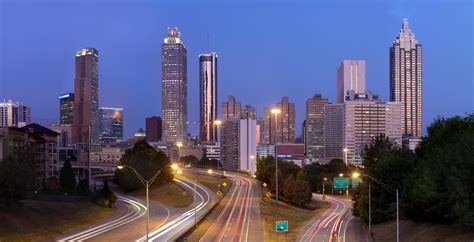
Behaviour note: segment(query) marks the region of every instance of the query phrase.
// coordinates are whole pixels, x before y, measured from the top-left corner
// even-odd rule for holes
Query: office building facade
[[[181,38],[181,34],[176,26],[175,28],[168,28],[168,36],[165,38],[161,48],[162,54],[162,121],[163,135],[162,139],[169,144],[174,144],[177,142],[181,142],[185,143],[187,138],[187,51]]]
[[[10,100],[5,100],[2,102],[0,102],[0,127],[22,127],[31,123],[31,108],[24,104]]]
[[[343,103],[348,91],[351,90],[356,93],[364,93],[366,90],[366,76],[365,72],[366,62],[365,60],[343,60],[340,64],[337,71],[337,92],[336,103]]]
[[[224,122],[228,119],[231,118],[240,117],[241,111],[241,103],[236,101],[236,98],[233,96],[228,96],[227,101],[222,103],[221,110],[221,121]]]
[[[84,48],[76,52],[75,63],[74,98],[72,133],[72,139],[73,143],[80,145],[84,147],[90,146],[92,152],[100,151],[99,129],[100,124],[99,103],[99,81],[98,58],[98,51],[93,48]]]
[[[266,107],[264,110],[264,144],[289,143],[294,143],[295,139],[295,104],[289,101],[288,97],[285,96],[280,103],[275,104],[270,107]],[[277,115],[277,119],[275,122],[275,114],[271,113],[271,110],[274,108],[280,109],[282,111]]]
[[[200,91],[200,141],[205,144],[212,144],[217,142],[217,129],[214,124],[214,122],[217,118],[218,107],[217,106],[218,101],[217,96],[218,92],[217,86],[218,82],[217,75],[217,54],[214,52],[211,53],[199,55],[199,59],[200,83],[199,87]]]
[[[310,161],[318,162],[325,157],[324,152],[324,133],[325,129],[324,122],[325,107],[328,103],[328,99],[323,98],[321,94],[316,94],[311,98],[307,99],[306,104],[306,119],[304,123],[304,136],[305,150],[306,158]]]
[[[153,116],[154,117],[150,117],[146,118],[146,141],[149,142],[158,142],[162,140],[162,121],[161,117]]]
[[[100,140],[102,145],[106,145],[111,144],[123,139],[123,109],[119,108],[101,107],[99,111],[100,113]]]
[[[72,126],[73,120],[73,115],[74,97],[74,93],[67,93],[59,96],[60,110],[59,109],[60,117],[59,124],[71,124]]]
[[[417,138],[422,138],[422,45],[416,40],[415,35],[409,27],[408,19],[405,19],[402,24],[402,27],[393,44],[390,48],[390,101],[402,103],[403,131],[403,135],[408,137]]]

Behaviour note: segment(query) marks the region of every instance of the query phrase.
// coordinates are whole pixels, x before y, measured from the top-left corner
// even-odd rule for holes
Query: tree
[[[282,170],[278,170],[278,194],[281,195],[283,194],[284,184],[285,177],[283,175],[281,171]],[[275,195],[276,193],[276,177],[275,172],[272,176],[271,181],[271,190]]]
[[[294,194],[294,191],[295,179],[294,175],[290,175],[285,179],[283,189],[283,197],[289,201],[291,201],[292,198]]]
[[[60,183],[60,187],[63,192],[70,192],[74,190],[76,183],[75,175],[72,168],[70,161],[68,159],[64,162],[63,166],[60,171],[60,177],[59,175]]]
[[[322,182],[325,176],[329,179],[332,177],[329,173],[329,172],[326,166],[318,163],[312,163],[303,167],[304,171],[307,173],[309,182],[310,182],[311,191],[314,192],[318,192],[322,193]]]
[[[169,157],[162,152],[155,149],[149,145],[144,141],[138,141],[132,149],[127,149],[125,153],[118,164],[133,167],[143,178],[147,180],[151,179],[158,170],[162,169],[154,184],[158,185],[166,183],[172,180],[173,178],[169,165]],[[119,186],[119,187],[125,191],[131,191],[143,188],[143,185],[131,169],[127,168],[122,169],[117,169],[115,173],[114,180]]]
[[[10,154],[1,161],[0,162],[0,203],[9,206],[18,203],[24,196],[25,192],[33,188],[36,180],[35,164],[34,157],[29,146],[18,147],[14,154]]]
[[[100,206],[107,207],[111,208],[116,201],[117,197],[109,188],[107,179],[106,178],[103,182],[103,188],[99,190],[92,193],[91,196],[91,201]]]
[[[416,151],[419,158],[419,162],[414,171],[410,180],[407,184],[409,191],[407,195],[408,209],[408,216],[413,219],[419,221],[441,222],[446,223],[458,223],[474,225],[474,113],[463,117],[456,116],[448,119],[441,118],[433,122],[428,128],[428,133],[427,137],[423,139]]]
[[[199,167],[210,168],[217,168],[218,161],[214,159],[210,159],[204,156],[199,160],[198,165]],[[219,166],[221,166],[220,162],[219,161]]]
[[[199,163],[199,159],[196,157],[192,155],[187,155],[189,156],[184,156],[180,158],[181,162],[188,165],[188,164],[194,166],[198,164]]]
[[[297,175],[294,185],[293,195],[291,201],[296,205],[302,207],[311,201],[312,196],[312,192],[311,192],[307,174],[304,170],[300,170]]]

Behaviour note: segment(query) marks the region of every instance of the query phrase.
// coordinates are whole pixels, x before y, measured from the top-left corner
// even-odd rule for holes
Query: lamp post
[[[394,188],[378,180],[373,177],[366,174],[361,174],[356,172],[352,174],[354,178],[357,178],[361,176],[364,176],[378,183],[385,189],[389,191],[395,192],[396,198],[396,236],[397,240],[395,241],[399,242],[399,196],[399,192],[398,188]],[[371,232],[371,185],[369,181],[369,231],[369,235]]]
[[[325,194],[325,181],[327,181],[327,179],[328,178],[324,177],[323,182],[323,189],[322,187],[323,198],[324,200]]]
[[[277,129],[277,117],[280,112],[281,114],[281,110],[279,109],[272,109],[271,112],[275,117],[275,165],[276,169],[275,172],[276,182],[275,180],[276,186],[276,200],[277,212],[278,210],[278,201],[279,197],[278,186],[278,164],[277,155],[278,157],[277,150],[277,141],[276,137]]]
[[[344,162],[347,166],[348,163],[347,160],[347,156],[348,148],[344,147],[346,148],[343,148],[344,156]]]
[[[178,163],[181,163],[180,154],[180,149],[183,145],[182,142],[177,142],[176,144],[178,148]]]
[[[217,127],[216,128],[217,133],[216,131],[217,136],[219,135],[219,127],[222,123],[222,121],[220,120],[214,120],[213,124]],[[219,169],[219,159],[216,160],[217,164],[216,165],[218,171]],[[219,141],[218,137],[216,137],[216,143],[219,144],[218,139]]]
[[[133,167],[125,165],[119,165],[117,168],[119,169],[128,168],[132,170],[146,188],[146,213],[147,217],[146,222],[146,241],[150,240],[149,239],[149,232],[148,234],[149,228],[149,188],[153,183],[160,173],[165,166],[164,166],[157,171],[153,176],[153,177],[148,180],[144,179]],[[172,168],[172,169],[176,169],[174,167],[178,168],[173,163]]]

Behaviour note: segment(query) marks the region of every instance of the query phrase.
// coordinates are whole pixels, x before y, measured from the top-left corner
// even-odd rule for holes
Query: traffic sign
[[[279,232],[287,232],[288,230],[288,221],[276,221],[276,231]]]
[[[358,179],[351,179],[352,181],[352,187],[353,189],[358,187],[359,183]]]
[[[349,187],[349,178],[345,177],[335,177],[334,180],[334,188],[337,189],[348,189]]]

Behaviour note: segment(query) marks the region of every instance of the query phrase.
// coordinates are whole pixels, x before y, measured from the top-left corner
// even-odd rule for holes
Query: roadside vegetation
[[[433,122],[428,129],[427,135],[422,141],[415,152],[400,147],[382,135],[375,138],[369,146],[365,148],[363,163],[364,169],[359,170],[360,173],[369,175],[393,188],[399,188],[401,217],[410,219],[420,224],[424,223],[457,224],[465,226],[473,231],[474,221],[474,113],[463,117],[441,118]],[[395,194],[386,190],[376,182],[372,182],[372,223],[380,223],[395,219],[396,213]],[[362,176],[362,182],[358,191],[354,197],[354,214],[366,221],[368,220],[368,180]]]
[[[170,161],[168,156],[161,151],[158,151],[144,141],[138,141],[132,149],[127,149],[125,153],[118,164],[125,167],[122,169],[117,169],[114,176],[114,181],[124,192],[130,192],[144,188],[144,186],[133,169],[146,180],[150,180],[160,169],[161,171],[152,185],[155,186],[159,186],[167,183],[173,180],[173,175],[171,172]]]

